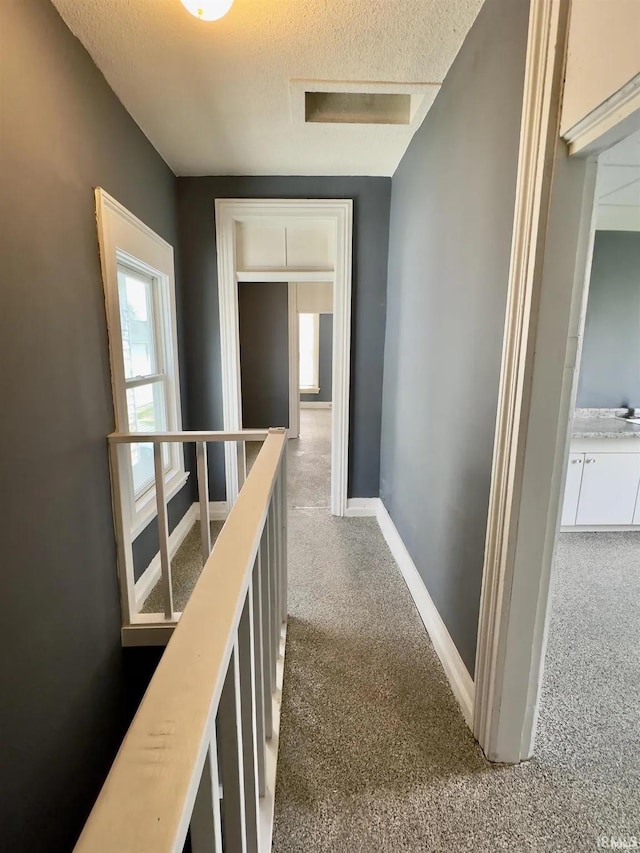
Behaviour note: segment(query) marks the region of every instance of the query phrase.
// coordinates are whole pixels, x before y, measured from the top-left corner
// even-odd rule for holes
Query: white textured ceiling
[[[179,175],[227,174],[392,175],[420,122],[408,126],[304,124],[297,99],[295,80],[392,83],[441,83],[484,0],[236,0],[228,16],[214,23],[199,22],[176,0],[52,0],[65,21],[87,49],[119,98],[170,166]],[[429,107],[437,91],[437,85],[428,90],[423,108]],[[366,84],[353,87],[367,92]]]
[[[636,132],[600,155],[598,173],[598,228],[617,230],[640,230],[640,132]]]

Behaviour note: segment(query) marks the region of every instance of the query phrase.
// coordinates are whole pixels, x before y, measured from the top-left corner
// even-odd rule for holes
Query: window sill
[[[155,488],[153,488],[136,502],[135,509],[132,519],[131,530],[131,538],[133,542],[141,533],[157,515]],[[181,490],[188,480],[190,473],[179,468],[165,484],[165,492],[167,503]]]
[[[320,392],[320,388],[317,386],[311,386],[313,387],[303,388],[299,388],[299,393],[302,394],[317,394]]]

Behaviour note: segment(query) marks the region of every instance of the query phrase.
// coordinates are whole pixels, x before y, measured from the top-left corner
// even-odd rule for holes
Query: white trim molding
[[[225,501],[209,502],[209,521],[225,521],[228,515],[228,507]],[[194,504],[196,521],[200,521],[200,504]]]
[[[299,384],[299,326],[297,306],[297,283],[288,282],[288,333],[289,337],[288,344],[289,372],[289,437],[295,439],[299,437],[300,403],[298,388]]]
[[[95,188],[96,217],[107,321],[113,402],[116,431],[129,431],[129,416],[127,395],[132,379],[126,377],[122,335],[118,274],[119,268],[127,268],[149,278],[152,284],[154,327],[158,338],[154,376],[145,376],[145,383],[162,381],[166,411],[165,430],[180,430],[182,422],[180,393],[173,247],[102,189]],[[132,465],[130,455],[120,475],[128,493],[126,500],[131,518],[132,539],[156,517],[156,493],[153,485],[138,496],[135,492]],[[185,467],[183,448],[169,445],[170,463],[165,475],[165,487],[169,500],[183,487],[188,477]]]
[[[571,154],[596,154],[623,139],[640,126],[640,72],[609,98],[567,131],[563,135]]]
[[[395,525],[381,499],[377,499],[377,519],[383,535],[406,583],[420,616],[442,665],[446,676],[468,726],[472,728],[474,700],[474,683],[415,565]]]
[[[489,760],[515,763],[529,756],[532,743],[531,714],[528,692],[529,663],[520,658],[518,645],[528,644],[531,658],[531,638],[523,628],[520,642],[515,636],[518,613],[515,599],[516,555],[520,516],[531,399],[536,330],[538,321],[554,159],[559,146],[560,99],[565,57],[568,5],[560,0],[531,0],[516,195],[501,372],[485,552],[475,672],[474,733]],[[538,604],[529,589],[533,609]]]
[[[300,409],[332,409],[332,401],[300,401]],[[349,505],[349,499],[347,502],[347,508]]]
[[[347,508],[345,513],[346,517],[378,517],[380,498],[350,498],[347,502]]]
[[[238,312],[238,281],[245,279],[236,266],[236,227],[237,223],[256,222],[286,223],[296,220],[323,220],[331,223],[335,240],[335,262],[333,271],[324,271],[325,278],[334,283],[333,386],[332,443],[331,466],[331,512],[337,516],[344,516],[347,506],[351,317],[353,201],[349,199],[319,199],[302,200],[280,199],[215,199],[215,209],[222,381],[223,421],[225,431],[237,431],[242,425]],[[292,282],[324,280],[319,270],[298,270],[293,268],[251,271],[252,280]],[[239,492],[237,449],[229,441],[225,446],[227,500],[232,506]]]

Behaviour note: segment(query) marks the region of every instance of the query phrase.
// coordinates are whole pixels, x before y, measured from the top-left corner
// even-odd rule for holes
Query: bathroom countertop
[[[634,424],[615,417],[576,417],[573,422],[572,429],[572,438],[635,438],[640,439],[640,424]]]

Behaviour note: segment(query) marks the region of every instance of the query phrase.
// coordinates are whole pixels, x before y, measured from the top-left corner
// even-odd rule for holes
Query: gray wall
[[[221,377],[214,211],[214,198],[350,198],[354,200],[354,237],[352,327],[349,481],[348,495],[352,497],[371,497],[379,494],[379,460],[389,223],[390,179],[362,177],[203,177],[178,179],[178,207],[184,293],[184,318],[189,334],[186,344],[186,370],[189,377],[188,406],[190,426],[194,429],[222,429]],[[219,452],[210,457],[211,500],[224,500],[223,456]]]
[[[284,283],[241,283],[238,288],[242,405],[243,425],[248,428],[265,428],[289,425],[289,357],[288,334],[288,285]]]
[[[512,226],[527,35],[528,1],[487,0],[450,70],[435,103],[409,147],[393,179],[392,192],[382,430],[381,495],[470,673],[474,664]]]
[[[319,323],[319,394],[300,394],[300,400],[304,402],[332,402],[332,358],[333,336],[333,314],[320,314]]]
[[[127,694],[130,682],[138,695],[144,687],[121,648],[119,603],[105,436],[114,428],[104,303],[95,224],[94,187],[102,186],[175,246],[175,178],[142,134],[48,0],[4,0],[0,5],[2,39],[0,117],[3,138],[0,162],[0,387],[4,406],[0,420],[0,481],[3,485],[0,514],[2,553],[2,668],[0,804],[3,850],[35,852],[70,851],[116,751],[135,703]],[[156,654],[151,652],[145,679],[152,672]]]
[[[640,232],[600,231],[596,233],[580,372],[577,405],[581,407],[599,407],[610,408],[626,406],[640,407]]]

